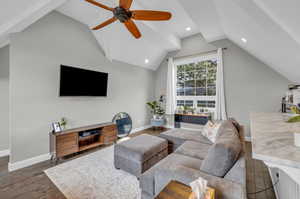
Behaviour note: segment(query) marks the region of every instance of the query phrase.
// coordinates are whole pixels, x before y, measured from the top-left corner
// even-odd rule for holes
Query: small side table
[[[155,199],[171,199],[169,198],[176,199],[194,199],[196,198],[193,192],[192,191],[191,187],[177,181],[173,181],[173,179],[160,193]],[[215,199],[215,190],[209,187],[206,193],[205,199]]]
[[[158,128],[163,128],[163,127],[165,124],[165,119],[153,119],[152,117],[151,121],[151,125],[153,129],[158,129],[156,128],[160,129]]]

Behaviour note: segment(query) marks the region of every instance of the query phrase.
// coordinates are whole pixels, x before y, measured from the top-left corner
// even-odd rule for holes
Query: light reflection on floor
[[[128,140],[132,138],[130,137],[126,137],[118,139],[117,143],[120,143]]]

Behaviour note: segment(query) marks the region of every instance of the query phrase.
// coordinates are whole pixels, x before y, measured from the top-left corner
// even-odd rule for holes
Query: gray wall
[[[0,151],[9,149],[9,46],[7,46],[0,49],[0,127],[1,125],[0,132]]]
[[[154,72],[140,67],[118,62],[109,62],[103,55],[103,53],[94,37],[87,27],[67,17],[56,12],[52,12],[23,32],[13,35],[11,39],[10,58],[10,81],[11,123],[10,127],[11,139],[11,163],[47,153],[49,152],[49,144],[48,133],[52,122],[60,120],[61,117],[66,117],[69,122],[69,127],[74,127],[91,124],[111,121],[115,113],[120,112],[127,112],[132,116],[134,128],[142,127],[149,124],[149,115],[145,103],[154,98],[154,90],[153,83],[155,80]],[[109,73],[109,84],[108,97],[104,98],[76,97],[58,97],[60,64],[71,65]]]
[[[219,47],[227,47],[228,49],[224,51],[224,55],[223,59],[224,63],[224,69],[225,89],[227,113],[229,117],[234,117],[246,127],[246,136],[250,136],[250,129],[249,113],[252,111],[257,111],[276,112],[280,110],[281,97],[283,96],[287,90],[287,86],[291,83],[286,78],[279,74],[263,63],[230,41],[228,40],[222,40],[208,44],[200,34],[187,38],[182,41],[182,49],[179,51],[169,53],[167,57],[177,57],[190,55],[200,53],[204,53],[218,48]],[[161,65],[156,72],[156,97],[166,92],[167,66],[167,61],[165,60]],[[171,121],[174,119],[170,118],[168,119]],[[172,122],[168,123],[172,125]]]

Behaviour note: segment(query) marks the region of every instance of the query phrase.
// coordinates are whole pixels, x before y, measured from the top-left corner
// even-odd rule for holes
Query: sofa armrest
[[[140,187],[143,192],[145,192],[149,195],[154,196],[155,194],[155,169],[153,168],[151,169],[150,169],[141,175],[139,181]]]
[[[199,170],[194,169],[182,166],[177,166],[170,169],[158,169],[155,174],[155,191],[156,195],[172,180],[176,180],[187,185],[188,185],[193,181],[201,177],[208,181],[208,185],[216,190],[216,198],[223,199],[247,199],[246,193],[246,189],[244,185],[228,180],[214,176],[210,175]]]
[[[246,186],[246,163],[245,156],[242,154],[239,158],[237,162],[234,165],[227,173],[224,177],[224,179],[232,181],[243,185]]]

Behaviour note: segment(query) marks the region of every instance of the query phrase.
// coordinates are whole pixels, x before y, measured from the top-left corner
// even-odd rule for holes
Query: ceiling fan
[[[114,16],[106,21],[91,29],[96,30],[98,30],[118,20],[126,26],[126,27],[131,33],[137,39],[141,37],[141,34],[139,30],[133,20],[141,20],[154,21],[158,21],[169,20],[172,16],[170,12],[157,11],[147,10],[129,10],[131,6],[133,0],[120,0],[119,2],[119,6],[114,8],[111,8],[98,2],[94,0],[85,0],[88,2],[92,4],[112,12]]]

